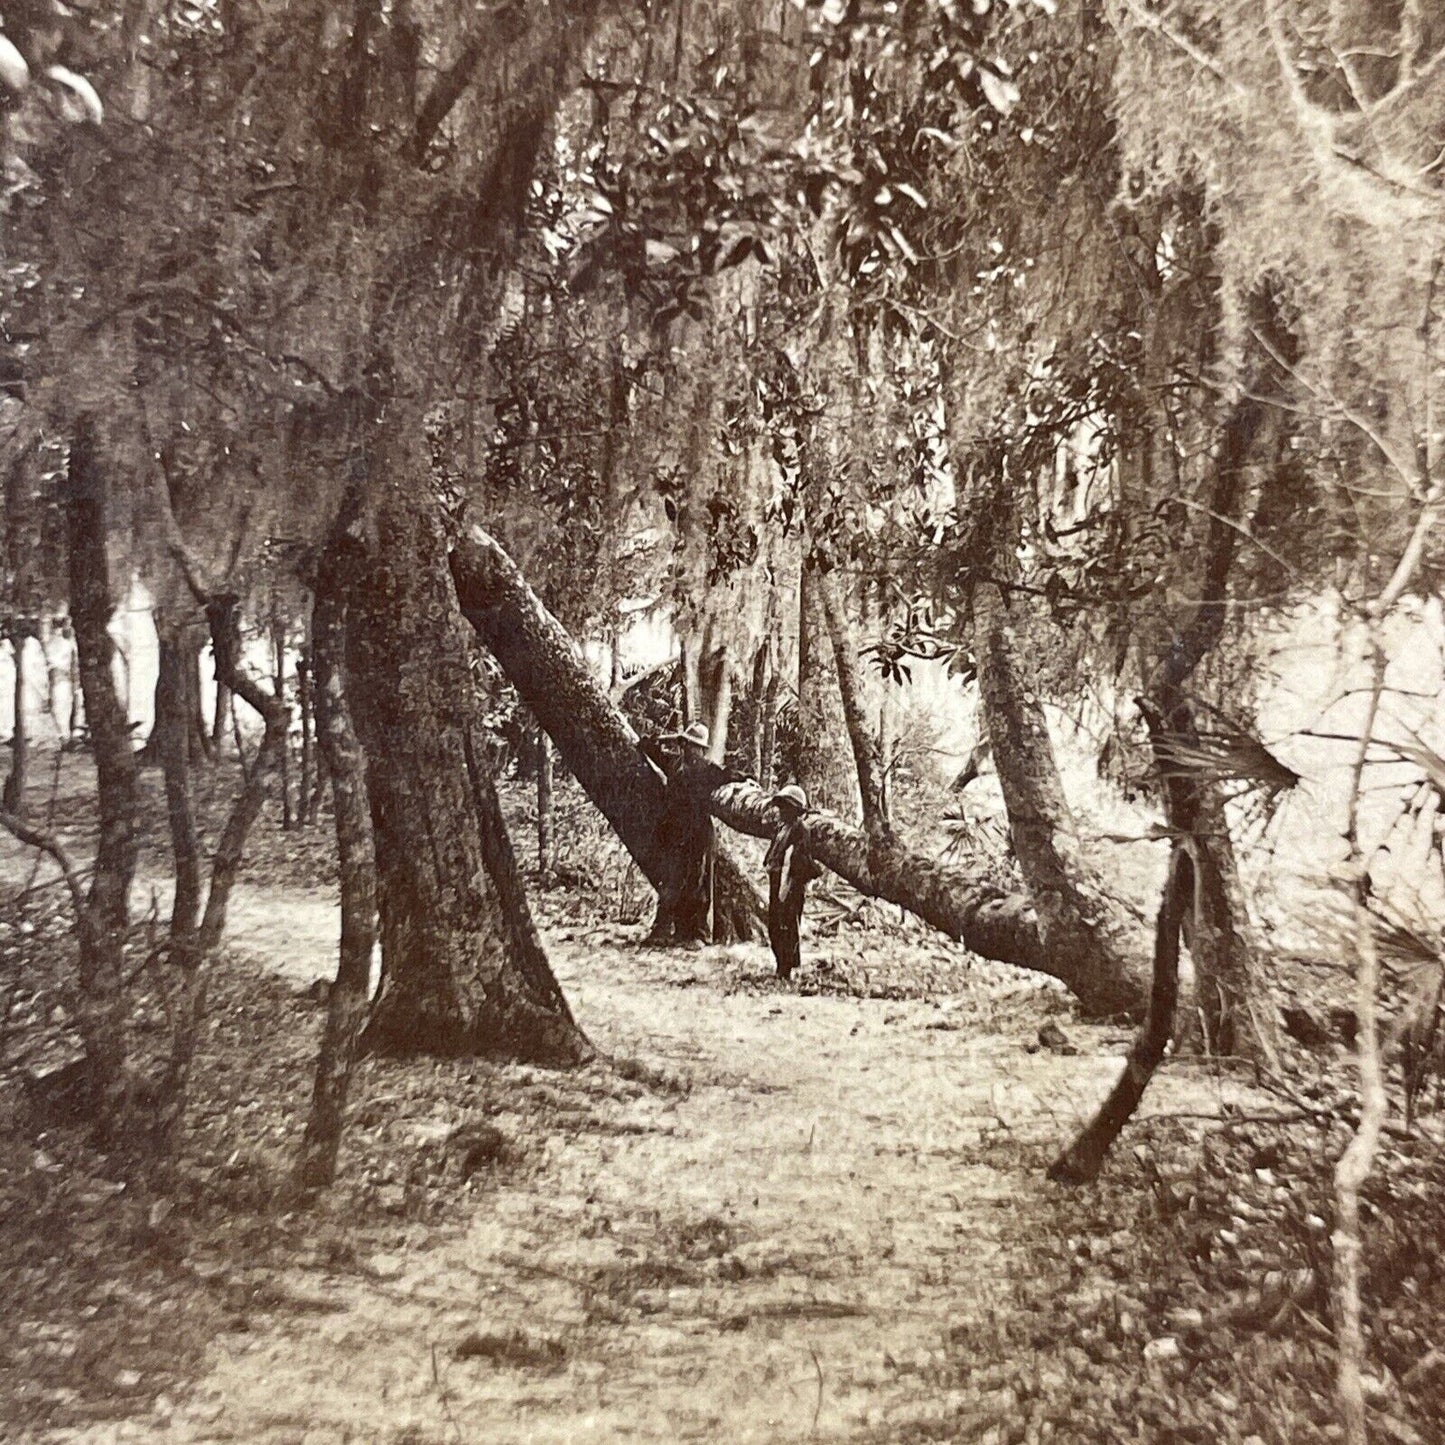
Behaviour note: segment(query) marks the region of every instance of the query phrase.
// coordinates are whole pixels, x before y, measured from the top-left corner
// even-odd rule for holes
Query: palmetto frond
[[[1243,785],[1241,791],[1262,793],[1271,803],[1300,783],[1301,776],[1276,757],[1250,729],[1210,707],[1211,726],[1197,728],[1190,739],[1171,734],[1158,737],[1155,743],[1157,771],[1161,777],[1183,777],[1202,782]]]

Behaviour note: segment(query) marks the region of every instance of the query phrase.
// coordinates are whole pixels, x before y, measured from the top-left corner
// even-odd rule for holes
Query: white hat
[[[773,803],[787,802],[796,806],[800,809],[806,809],[808,805],[807,795],[801,786],[790,783],[775,793],[770,800]]]
[[[700,721],[693,721],[678,736],[681,742],[706,750],[710,744],[710,731],[706,724]]]

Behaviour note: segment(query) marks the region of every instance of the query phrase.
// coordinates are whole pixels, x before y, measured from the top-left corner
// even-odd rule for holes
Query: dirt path
[[[1001,1230],[1047,1185],[1018,1165],[1018,1140],[1057,1138],[1110,1080],[1118,1064],[1088,1047],[1076,1058],[1024,1052],[1025,1034],[999,1037],[960,1023],[962,1007],[732,989],[741,973],[762,974],[764,957],[752,952],[649,953],[622,946],[621,935],[552,935],[551,954],[579,1018],[602,1049],[654,1071],[647,1086],[600,1066],[582,1079],[591,1117],[540,1138],[535,1117],[498,1116],[503,1132],[533,1137],[536,1166],[479,1195],[472,1223],[440,1246],[417,1249],[399,1224],[394,1250],[363,1261],[363,1272],[297,1269],[280,1284],[308,1310],[270,1316],[260,1331],[220,1336],[194,1398],[162,1419],[129,1421],[121,1438],[178,1441],[440,1441],[487,1442],[892,1440],[943,1419],[1005,1420],[1016,1407],[945,1388],[941,1376],[949,1330],[1007,1305],[1028,1277],[1028,1261]],[[333,929],[313,896],[238,896],[232,943],[298,980],[330,967]],[[562,1103],[577,1084],[523,1070],[539,1108]],[[479,1357],[459,1359],[456,1347],[470,1335]]]
[[[929,1002],[804,995],[770,986],[766,953],[756,949],[652,952],[632,947],[632,932],[605,927],[548,929],[548,950],[580,1022],[611,1062],[568,1076],[515,1068],[495,1123],[520,1149],[521,1164],[480,1182],[459,1228],[437,1231],[398,1215],[394,1234],[367,1233],[366,1257],[335,1262],[322,1247],[266,1284],[285,1308],[250,1308],[247,1330],[219,1333],[192,1393],[126,1421],[48,1437],[56,1441],[293,1442],[487,1442],[896,1440],[946,1436],[1003,1441],[1020,1417],[1016,1396],[959,1389],[951,1331],[1018,1315],[1021,1297],[1037,1293],[1025,1222],[1047,1188],[1026,1145],[1060,1142],[1114,1079],[1122,1037],[1069,1025],[1077,1056],[1034,1050],[1043,1001],[996,1003],[1018,977],[982,966],[975,991]],[[233,897],[226,947],[299,986],[334,971],[339,917],[330,891],[240,883]],[[378,1102],[412,1150],[437,1144],[456,1118],[409,1113],[405,1073],[393,1073]],[[1217,1107],[1217,1087],[1173,1076],[1151,1091],[1150,1110]],[[137,885],[137,905],[167,907],[166,886],[148,878]],[[0,876],[19,863],[0,852]]]

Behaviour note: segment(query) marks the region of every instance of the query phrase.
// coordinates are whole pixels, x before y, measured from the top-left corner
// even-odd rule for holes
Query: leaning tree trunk
[[[455,540],[450,562],[463,612],[557,748],[564,764],[605,817],[654,888],[665,880],[665,860],[656,829],[663,809],[664,783],[639,751],[637,734],[592,675],[571,638],[542,605],[503,548],[478,527]],[[763,938],[762,904],[730,855],[719,847],[715,875],[715,928],[740,938]]]
[[[1090,1122],[1050,1166],[1047,1177],[1057,1182],[1080,1185],[1097,1178],[1106,1154],[1134,1112],[1162,1060],[1173,1031],[1178,992],[1178,971],[1181,931],[1194,894],[1193,851],[1179,846],[1171,861],[1156,926],[1151,994],[1145,1020],[1130,1050],[1122,1074]]]
[[[996,582],[983,581],[973,591],[974,642],[984,720],[1006,808],[1013,852],[1036,910],[1046,949],[1075,977],[1096,973],[1103,978],[1115,978],[1131,966],[1125,940],[1137,931],[1110,917],[1104,905],[1080,886],[1083,869],[1076,842],[1074,823],[1065,799],[1042,707],[1024,681],[1016,630],[1018,621]]]
[[[1266,403],[1246,394],[1226,416],[1212,478],[1205,543],[1194,605],[1158,660],[1141,705],[1156,719],[1150,735],[1170,830],[1193,840],[1197,901],[1185,933],[1196,975],[1195,994],[1207,1049],[1218,1054],[1275,1060],[1279,1047],[1277,1021],[1266,994],[1250,931],[1218,781],[1184,761],[1198,751],[1198,732],[1189,683],[1224,632],[1229,575],[1238,546],[1250,456],[1269,419]]]
[[[345,686],[345,607],[338,572],[343,560],[329,548],[319,567],[313,614],[310,653],[320,754],[332,788],[340,880],[341,939],[337,974],[330,995],[299,1171],[303,1187],[324,1187],[334,1180],[352,1068],[367,1015],[371,965],[377,937],[377,894],[373,830],[366,786],[365,757],[351,722]]]
[[[636,752],[636,735],[610,701],[559,624],[548,614],[503,549],[479,527],[454,540],[451,563],[464,611],[523,698],[552,737],[567,764],[645,871],[659,864],[650,851],[662,805],[662,785]],[[872,848],[864,833],[822,812],[806,818],[810,851],[818,861],[868,895],[899,904],[983,956],[1058,977],[1074,991],[1087,1011],[1101,1016],[1137,1012],[1146,996],[1142,970],[1123,969],[1111,976],[1073,971],[1069,957],[1056,958],[1045,948],[1031,902],[892,841]],[[770,839],[778,824],[765,793],[751,782],[720,788],[712,797],[712,813],[734,829]]]
[[[79,947],[78,1027],[86,1053],[88,1075],[97,1106],[97,1130],[102,1139],[112,1138],[126,1126],[128,1110],[123,972],[129,897],[138,855],[139,781],[126,710],[117,692],[114,673],[115,646],[108,629],[114,608],[110,587],[107,548],[107,482],[97,451],[94,419],[84,414],[75,425],[64,492],[68,557],[69,600],[79,676],[97,776],[99,836],[89,891],[78,921]]]
[[[431,508],[408,495],[405,475],[395,477],[380,501],[369,555],[351,574],[347,595],[347,665],[354,722],[365,751],[375,838],[384,975],[365,1035],[369,1047],[389,1053],[484,1054],[560,1065],[580,1062],[592,1054],[556,983],[534,925],[487,764],[481,712],[438,519]],[[393,433],[387,440],[400,450],[411,440]]]

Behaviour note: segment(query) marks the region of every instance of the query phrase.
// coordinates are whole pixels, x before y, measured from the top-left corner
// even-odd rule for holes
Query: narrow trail
[[[159,1412],[46,1438],[97,1445],[114,1440],[193,1442],[575,1445],[613,1440],[751,1442],[1006,1438],[1018,1401],[961,1384],[952,1330],[1014,1317],[1054,1287],[1031,1258],[1029,1220],[1046,1216],[1038,1148],[1065,1140],[1117,1076],[1122,1034],[1069,1025],[1080,1052],[1069,1057],[1034,1047],[1042,1015],[1002,972],[979,968],[977,990],[928,1002],[801,994],[772,986],[762,949],[639,950],[629,929],[557,926],[543,930],[555,969],[575,1012],[605,1060],[573,1075],[513,1067],[494,1124],[519,1147],[515,1164],[477,1182],[471,1206],[438,1229],[407,1220],[359,1235],[361,1256],[337,1261],[320,1243],[265,1279],[281,1308],[251,1307],[247,1329],[217,1333],[192,1388]],[[226,948],[298,987],[334,972],[339,918],[329,890],[241,882],[232,897]],[[436,1145],[456,1120],[412,1106],[403,1065],[380,1088],[358,1080],[358,1112],[373,1100],[406,1150]],[[1222,1085],[1178,1072],[1155,1082],[1148,1110],[1218,1108]],[[137,908],[167,907],[165,884],[146,876],[136,884]],[[19,861],[0,851],[0,877]]]
[[[547,943],[578,1017],[602,1050],[692,1083],[690,1089],[617,1087],[611,1069],[593,1070],[591,1125],[541,1139],[535,1168],[479,1195],[471,1224],[440,1246],[367,1260],[369,1277],[297,1271],[286,1287],[315,1304],[309,1315],[275,1318],[266,1333],[220,1337],[190,1417],[180,1414],[156,1440],[505,1442],[891,1440],[910,1427],[965,1416],[978,1401],[946,1385],[946,1338],[953,1325],[1002,1310],[1030,1276],[1016,1221],[1046,1184],[1020,1167],[1018,1141],[1059,1138],[1114,1077],[1116,1060],[1085,1049],[1078,1058],[1025,1053],[1021,1037],[969,1036],[938,1005],[723,989],[742,960],[761,973],[763,957],[738,952],[652,953],[560,932]],[[233,943],[248,952],[268,951],[279,928],[289,941],[276,963],[299,980],[289,902],[273,898],[266,908],[237,908]],[[472,1334],[527,1340],[535,1358],[522,1363],[456,1358],[457,1343]],[[533,1093],[543,1105],[559,1090],[533,1070]],[[521,1115],[497,1118],[504,1132],[529,1130]]]

